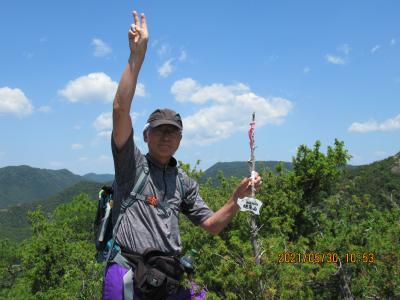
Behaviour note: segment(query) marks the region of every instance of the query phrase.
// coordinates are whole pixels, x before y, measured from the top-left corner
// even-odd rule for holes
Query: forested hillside
[[[34,168],[23,165],[21,166],[12,166],[0,168],[0,190],[2,191],[0,194],[0,208],[2,208],[16,204],[28,203],[44,199],[61,191],[73,185],[82,180],[81,176],[76,175],[65,169],[59,170],[54,170]]]
[[[248,176],[249,172],[249,166],[248,162],[239,161],[235,162],[219,162],[208,168],[200,178],[199,182],[205,183],[207,179],[212,178],[213,182],[217,184],[217,179],[219,172],[223,172],[225,177],[229,177],[233,176],[239,178],[243,177]],[[292,164],[287,162],[269,161],[256,161],[256,170],[260,171],[267,170],[275,171],[278,165],[286,170],[292,170]]]
[[[400,205],[400,152],[396,155],[368,165],[347,169],[343,177],[344,191],[346,191],[348,195],[354,194],[359,196],[368,195],[376,206],[380,208],[389,208],[394,205]]]
[[[87,194],[92,199],[97,199],[98,191],[100,187],[99,183],[85,181],[81,181],[76,184],[66,189],[59,193],[44,200],[36,201],[32,203],[26,203],[21,205],[17,205],[6,208],[0,210],[0,239],[7,238],[14,241],[19,241],[30,236],[31,234],[31,227],[28,221],[28,212],[36,209],[40,207],[41,210],[46,216],[55,210],[59,205],[71,202],[74,197],[82,193]]]
[[[191,249],[197,249],[195,281],[207,289],[207,299],[400,299],[400,214],[397,176],[398,156],[383,161],[384,167],[379,167],[379,163],[366,166],[363,175],[347,172],[345,167],[349,158],[342,142],[336,141],[325,153],[321,153],[319,141],[311,148],[300,146],[293,160],[293,170],[286,170],[279,165],[276,172],[262,171],[264,185],[256,197],[264,203],[257,221],[259,226],[258,237],[261,248],[261,265],[255,265],[250,239],[249,212],[240,212],[219,236],[213,237],[191,223],[185,218],[181,218],[181,237],[185,252]],[[100,299],[102,265],[94,262],[95,250],[92,240],[92,225],[96,207],[96,198],[81,193],[68,203],[60,206],[48,217],[39,209],[29,215],[33,236],[18,244],[6,240],[0,241],[0,299]],[[225,203],[240,179],[224,176],[220,172],[216,188],[209,181],[200,186],[200,194],[215,211]],[[380,173],[375,170],[390,171],[384,181],[372,180]],[[188,173],[198,179],[201,175],[198,171],[182,164]],[[379,198],[382,193],[387,201],[382,206]],[[384,186],[389,180],[394,185]],[[364,175],[371,179],[363,179]]]
[[[82,176],[85,180],[99,183],[112,182],[114,179],[114,175],[108,174],[101,174],[89,173]]]
[[[27,203],[31,203],[48,198],[57,194],[81,181],[88,181],[95,182],[99,184],[112,181],[114,176],[110,174],[101,174],[89,173],[82,176],[74,174],[68,170],[64,169],[59,170],[41,169],[23,165],[21,166],[11,166],[0,168],[0,188],[2,192],[0,195],[0,209],[3,208],[15,205],[21,205]]]

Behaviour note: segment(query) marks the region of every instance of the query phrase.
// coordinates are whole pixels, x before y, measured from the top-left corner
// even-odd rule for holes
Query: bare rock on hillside
[[[391,172],[396,175],[400,175],[400,152],[394,156],[394,164],[392,168],[391,167]]]

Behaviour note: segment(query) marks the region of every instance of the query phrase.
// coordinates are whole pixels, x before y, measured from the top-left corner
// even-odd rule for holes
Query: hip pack
[[[143,255],[132,254],[122,251],[122,255],[128,260],[135,272],[135,287],[140,293],[141,298],[144,300],[160,300],[177,293],[180,286],[180,279],[184,272],[184,268],[180,263],[178,258],[174,256],[170,256],[160,250],[149,248],[144,251]]]

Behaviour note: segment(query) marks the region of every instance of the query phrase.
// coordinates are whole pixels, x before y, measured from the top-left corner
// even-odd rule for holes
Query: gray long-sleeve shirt
[[[179,213],[181,212],[189,218],[194,224],[199,225],[213,214],[212,210],[208,207],[199,194],[199,185],[184,173],[183,180],[185,193],[184,197],[195,200],[193,206],[182,205],[182,196],[177,184],[178,169],[176,160],[172,158],[167,166],[163,166],[154,161],[149,154],[143,155],[134,143],[132,130],[130,137],[119,151],[111,137],[112,150],[114,161],[116,184],[114,194],[114,210],[119,211],[122,199],[128,196],[132,190],[135,182],[135,175],[137,167],[142,165],[147,158],[150,174],[149,178],[142,193],[145,196],[156,196],[159,201],[166,201],[171,205],[166,214],[158,207],[152,206],[142,201],[136,201],[132,206],[128,208],[120,224],[116,240],[119,245],[127,251],[142,253],[148,247],[155,248],[174,255],[180,253],[182,249],[179,230]],[[114,224],[116,215],[114,214]]]

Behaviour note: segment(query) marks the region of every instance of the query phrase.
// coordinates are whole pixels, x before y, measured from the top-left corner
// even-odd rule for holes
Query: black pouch
[[[140,293],[141,297],[145,300],[160,300],[176,293],[180,287],[179,281],[184,272],[183,268],[176,257],[169,256],[164,252],[151,248],[145,250],[140,260],[137,260],[135,275],[135,284]]]

